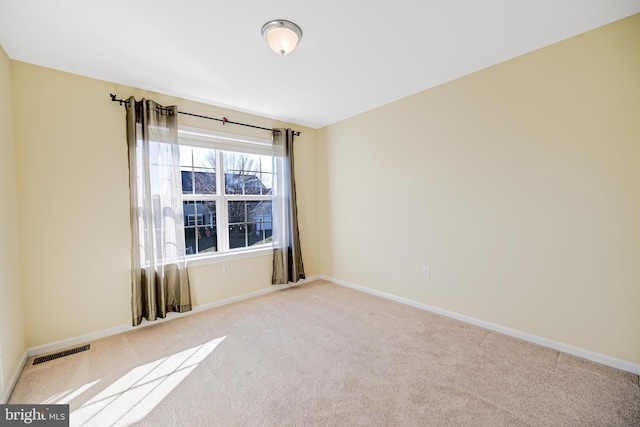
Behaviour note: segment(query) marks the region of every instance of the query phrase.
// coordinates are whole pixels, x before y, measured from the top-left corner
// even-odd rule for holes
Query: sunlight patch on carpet
[[[72,400],[78,396],[83,393],[94,385],[101,381],[97,380],[90,383],[84,385],[73,392],[62,398],[55,403],[60,404],[67,404]]]
[[[135,368],[116,381],[70,414],[70,426],[81,426],[86,424],[105,425],[128,425],[140,421],[148,414],[206,358],[226,337],[225,336],[141,366]]]
[[[80,387],[74,391],[72,390],[67,390],[59,393],[41,402],[41,404],[67,404],[73,399],[83,393],[94,385],[101,381],[97,380],[86,384]]]

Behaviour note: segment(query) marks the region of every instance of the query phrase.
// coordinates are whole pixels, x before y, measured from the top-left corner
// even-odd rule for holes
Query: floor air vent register
[[[55,353],[35,358],[33,362],[33,365],[39,364],[70,355],[89,350],[90,348],[90,344],[85,345],[65,350]]]

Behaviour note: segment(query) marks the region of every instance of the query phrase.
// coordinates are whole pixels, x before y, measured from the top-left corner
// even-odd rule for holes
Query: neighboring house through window
[[[272,233],[272,188],[274,180],[273,163],[271,153],[271,141],[227,136],[190,129],[180,129],[180,156],[186,251],[188,256],[235,252],[270,245]]]

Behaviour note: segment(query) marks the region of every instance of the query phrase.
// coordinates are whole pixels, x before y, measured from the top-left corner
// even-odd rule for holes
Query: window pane
[[[195,187],[195,194],[216,194],[216,177],[215,173],[211,170],[204,169],[200,169],[196,168],[193,172],[193,179]]]
[[[216,201],[211,201],[198,200],[196,201],[183,201],[183,208],[185,231],[185,243],[187,255],[191,255],[206,252],[213,252],[217,251],[217,232],[216,209]]]
[[[258,202],[247,202],[247,221],[260,223],[261,222],[271,222],[271,216],[272,202],[268,201],[260,201]]]
[[[272,193],[273,181],[273,174],[269,173],[263,173],[259,175],[262,185],[263,185],[261,194],[266,195],[271,195]]]
[[[249,171],[260,172],[261,170],[262,157],[267,157],[258,155],[245,153],[234,152],[228,151],[224,151],[224,165],[225,171]]]
[[[206,227],[199,227],[197,231],[198,235],[198,253],[215,252],[217,249],[217,239],[216,228],[208,226]]]
[[[272,202],[261,201],[259,202],[248,202],[248,209],[247,213],[248,223],[248,245],[250,246],[259,244],[272,243]]]
[[[246,228],[245,224],[238,224],[234,225],[229,225],[229,241],[230,249],[246,247]]]
[[[186,168],[186,169],[190,169],[193,165],[192,152],[192,147],[180,145],[179,149],[180,157],[180,165]]]
[[[193,174],[191,170],[182,170],[181,172],[182,184],[182,193],[185,194],[193,194]]]
[[[250,175],[245,175],[244,180],[245,194],[255,194],[259,195],[262,194],[263,185],[258,176],[254,174]]]
[[[193,164],[192,148],[187,146],[182,146],[182,144],[179,148],[180,156],[181,174],[182,182],[182,194],[193,194],[193,178],[192,174]]]
[[[184,225],[185,227],[191,225],[196,225],[195,222],[192,221],[193,218],[195,218],[196,212],[196,207],[195,202],[191,201],[183,201],[183,207]],[[192,224],[189,223],[193,222]]]
[[[203,217],[203,221],[200,225],[216,225],[216,201],[197,201],[197,212]]]
[[[270,177],[272,170],[271,157],[252,154],[225,151],[223,154],[225,178],[225,190],[226,194],[269,194],[272,180]],[[269,179],[267,186],[263,181],[263,179]]]
[[[246,223],[246,203],[248,202],[242,201],[229,201],[228,204],[228,218],[229,224],[240,223]]]
[[[266,223],[261,224],[262,229],[263,227],[264,233],[264,240],[265,241],[256,243],[257,244],[268,243],[272,243],[272,223],[268,222],[270,223],[264,222]]]
[[[216,163],[215,150],[196,147],[180,146],[180,161],[181,167],[182,189],[183,194],[216,194],[216,182],[215,169]]]
[[[215,169],[216,163],[215,150],[211,149],[204,148],[198,147],[191,147],[193,154],[193,167],[200,168]]]
[[[195,228],[193,228],[185,227],[185,240],[186,254],[188,255],[192,255],[196,253],[197,253],[197,248],[196,244],[197,244],[195,237]]]
[[[243,189],[244,181],[242,175],[236,172],[225,172],[225,194],[243,194]]]
[[[271,243],[272,227],[272,221],[271,216],[272,206],[272,202],[268,201],[233,201],[228,203],[229,223],[229,233],[230,249],[238,248],[267,243]]]
[[[263,223],[250,223],[247,228],[248,230],[247,237],[248,235],[248,246],[263,244],[271,242],[271,224]]]

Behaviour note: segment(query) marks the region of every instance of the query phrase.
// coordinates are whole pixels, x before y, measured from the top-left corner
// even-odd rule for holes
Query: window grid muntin
[[[215,198],[209,197],[205,201],[196,195],[192,195],[189,197],[183,197],[183,208],[185,236],[185,248],[188,255],[200,255],[204,253],[211,253],[219,251],[219,232],[217,208],[218,203]],[[214,209],[210,209],[213,203]]]
[[[229,244],[231,249],[243,247],[251,247],[261,242],[268,243],[266,240],[272,236],[272,228],[273,224],[272,213],[272,201],[270,197],[263,197],[259,200],[254,198],[248,199],[246,198],[227,201],[228,214]],[[242,246],[237,244],[239,233],[243,236],[243,242]],[[249,206],[256,202],[255,206]],[[229,206],[237,206],[232,209]]]
[[[271,195],[272,191],[273,175],[272,167],[273,163],[271,157],[263,154],[248,153],[223,150],[221,155],[224,157],[223,166],[223,170],[225,178],[224,183],[224,191],[225,195],[249,195],[253,196],[264,195]],[[236,191],[229,191],[229,183],[232,179],[232,182],[240,181],[240,185],[236,187]],[[267,188],[264,182],[271,183],[271,187]],[[253,186],[257,192],[249,191]],[[247,185],[250,181],[253,185]],[[264,178],[269,176],[269,180]]]
[[[270,156],[258,155],[260,160],[259,170],[251,171],[258,179],[261,184],[260,194],[245,194],[245,180],[242,185],[243,194],[226,194],[226,172],[224,168],[224,153],[233,153],[250,156],[255,154],[240,151],[224,150],[216,148],[205,149],[215,152],[215,167],[205,169],[212,170],[215,175],[215,190],[223,189],[217,193],[207,194],[195,193],[195,181],[192,176],[192,192],[188,193],[183,192],[182,201],[216,201],[216,229],[217,245],[215,254],[221,254],[241,251],[255,247],[249,245],[248,226],[260,226],[262,239],[257,241],[263,241],[267,240],[264,224],[269,224],[272,228],[272,222],[244,222],[245,228],[245,246],[231,248],[229,236],[228,202],[239,201],[253,201],[257,202],[264,201],[272,201],[272,188],[265,189],[262,176],[270,176],[269,182],[273,184],[274,176],[273,171],[262,172],[262,164],[266,161],[271,162]],[[181,159],[181,169],[191,166],[192,172],[199,168],[192,165],[196,163],[192,157],[190,166],[185,166]],[[202,149],[202,147],[191,146],[187,143],[180,147],[198,148]],[[256,248],[266,246],[269,242],[258,245],[254,243]],[[197,251],[189,256],[198,255],[202,252]],[[223,226],[226,231],[221,233]],[[222,173],[214,173],[216,171],[222,171]],[[185,225],[185,234],[188,227]]]

